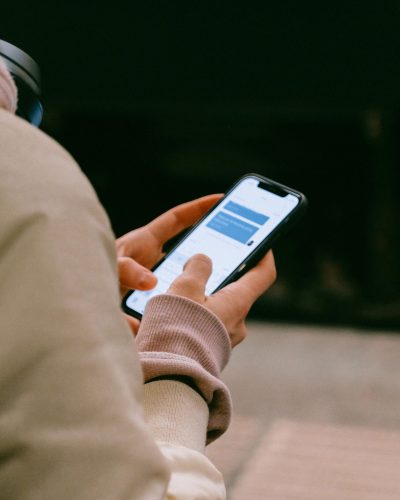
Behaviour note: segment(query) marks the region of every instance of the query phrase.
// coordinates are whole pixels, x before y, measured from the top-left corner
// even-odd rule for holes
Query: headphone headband
[[[41,88],[40,79],[40,70],[38,64],[27,54],[17,47],[3,40],[0,40],[0,56],[4,61],[15,82],[18,89],[18,105],[16,114],[20,116],[36,126],[40,125],[43,114],[43,108],[40,99]]]

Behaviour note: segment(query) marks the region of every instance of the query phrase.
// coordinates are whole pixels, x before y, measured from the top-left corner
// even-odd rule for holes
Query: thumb
[[[183,273],[173,281],[167,293],[179,295],[188,298],[197,302],[203,304],[205,300],[205,286],[211,274],[212,268],[212,263],[209,257],[203,254],[196,254],[189,259],[185,264]]]

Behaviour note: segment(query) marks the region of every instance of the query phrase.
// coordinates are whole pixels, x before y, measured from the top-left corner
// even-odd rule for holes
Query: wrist
[[[222,322],[210,311],[192,300],[174,295],[164,294],[152,298],[147,305],[136,340],[141,361],[145,383],[158,378],[182,377],[204,398],[208,405],[210,413],[208,432],[208,437],[210,441],[225,431],[229,423],[231,410],[231,403],[229,391],[220,378],[220,373],[227,363],[229,359],[231,348],[229,336]]]

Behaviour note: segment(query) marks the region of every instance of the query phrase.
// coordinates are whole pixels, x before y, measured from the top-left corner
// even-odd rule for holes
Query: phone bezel
[[[243,274],[256,265],[265,253],[270,249],[277,239],[289,230],[299,219],[303,214],[307,206],[307,200],[304,194],[259,174],[251,173],[243,176],[236,181],[228,190],[220,200],[185,233],[183,237],[179,239],[157,263],[152,269],[153,272],[184,239],[188,238],[193,231],[216,209],[237,186],[246,179],[253,178],[271,188],[277,190],[283,191],[296,197],[299,201],[296,206],[264,239],[231,273],[212,293],[216,292],[231,282],[235,281],[240,278]],[[142,319],[142,314],[127,306],[126,302],[129,297],[135,290],[130,290],[124,297],[122,301],[122,308],[124,312],[138,319]]]

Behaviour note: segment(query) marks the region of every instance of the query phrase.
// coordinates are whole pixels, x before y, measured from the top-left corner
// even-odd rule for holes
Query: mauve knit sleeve
[[[171,294],[163,294],[150,299],[147,305],[136,340],[143,371],[145,383],[160,377],[188,377],[197,390],[204,398],[208,405],[210,413],[207,435],[207,443],[211,442],[224,432],[229,424],[231,413],[231,400],[229,390],[220,378],[221,371],[226,365],[230,357],[231,347],[229,336],[224,326],[217,316],[204,307],[189,299]]]

